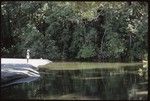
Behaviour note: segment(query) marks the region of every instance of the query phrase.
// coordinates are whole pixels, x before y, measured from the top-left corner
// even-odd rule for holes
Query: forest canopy
[[[25,58],[27,49],[30,49],[31,53],[31,58],[43,58],[53,60],[86,61],[91,61],[112,62],[116,61],[123,62],[140,61],[146,57],[148,48],[148,3],[146,2],[86,2],[74,2],[60,2],[38,1],[8,1],[6,2],[1,2],[1,57],[6,57]]]

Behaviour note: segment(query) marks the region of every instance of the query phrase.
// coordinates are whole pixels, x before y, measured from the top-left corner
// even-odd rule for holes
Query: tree
[[[34,1],[20,2],[14,1],[16,2],[2,2],[1,5],[2,10],[1,14],[2,38],[1,42],[2,48],[2,57],[25,57],[26,49],[30,48],[32,53],[32,58],[44,58],[58,60],[76,60],[107,61],[134,61],[138,61],[142,59],[147,52],[148,46],[147,38],[148,26],[148,5],[144,2],[82,2],[62,2]]]

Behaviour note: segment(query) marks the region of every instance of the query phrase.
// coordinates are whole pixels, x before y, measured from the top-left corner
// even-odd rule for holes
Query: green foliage
[[[53,59],[58,59],[56,58],[60,55],[57,52],[57,47],[55,45],[55,41],[50,39],[50,35],[45,35],[45,36],[38,31],[34,25],[32,25],[28,24],[26,28],[23,29],[23,33],[21,34],[24,34],[20,36],[22,36],[22,40],[25,40],[21,42],[23,43],[21,44],[25,47],[23,49],[22,51],[25,53],[26,50],[27,49],[29,49],[27,48],[31,49],[32,55],[31,53],[31,57],[42,58],[40,57],[44,58]],[[25,50],[24,52],[23,50]]]
[[[95,47],[91,45],[83,45],[78,54],[79,57],[83,58],[87,58],[95,56],[95,48],[94,50]]]
[[[123,43],[121,39],[121,37],[120,39],[118,33],[112,33],[111,35],[107,36],[105,37],[107,37],[106,42],[106,47],[109,52],[113,54],[117,54],[116,55],[119,53],[123,52],[125,48]],[[107,40],[108,40],[108,41],[107,42]],[[115,40],[115,41],[114,42],[114,40]]]
[[[96,47],[95,43],[96,35],[96,30],[93,28],[91,28],[88,33],[86,33],[87,31],[86,32],[84,31],[85,32],[84,35],[85,40],[82,41],[85,43],[83,43],[81,48],[80,49],[78,53],[78,57],[84,58],[88,58],[93,57],[96,55]]]
[[[26,49],[31,49],[31,58],[41,58],[54,59],[58,60],[61,59],[65,60],[76,59],[84,59],[86,60],[91,58],[96,57],[97,61],[101,60],[100,53],[108,53],[109,57],[108,61],[115,58],[119,59],[120,61],[122,56],[123,61],[127,61],[140,60],[145,56],[142,55],[147,54],[148,46],[147,38],[148,28],[148,5],[144,2],[145,3],[137,2],[131,2],[131,6],[129,2],[50,2],[46,1],[42,2],[31,1],[15,2],[6,2],[1,2],[1,9],[2,40],[1,44],[2,46],[2,57],[25,57],[26,53]]]

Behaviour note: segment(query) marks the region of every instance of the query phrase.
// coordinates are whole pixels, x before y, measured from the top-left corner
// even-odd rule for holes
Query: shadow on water
[[[104,100],[108,100],[112,99],[115,100],[119,100],[126,99],[124,100],[135,99],[147,99],[147,91],[148,89],[147,84],[147,80],[144,76],[140,76],[137,71],[139,67],[138,66],[134,66],[132,67],[122,67],[115,69],[105,68],[101,69],[71,70],[54,70],[42,69],[38,70],[40,71],[41,78],[33,82],[29,83],[14,85],[7,87],[1,88],[1,93],[2,99],[75,99],[73,100],[80,99],[97,100],[101,99]]]

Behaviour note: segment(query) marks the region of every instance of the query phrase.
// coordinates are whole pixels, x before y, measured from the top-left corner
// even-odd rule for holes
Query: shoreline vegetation
[[[137,66],[141,67],[142,65],[143,64],[138,62],[136,63],[105,63],[91,62],[52,62],[52,63],[41,66],[39,66],[39,69],[43,69],[54,70],[71,70],[86,69],[93,69],[104,68],[108,68],[112,69],[110,68],[114,69],[112,68],[116,69],[122,67],[130,67],[134,66],[133,67]]]

